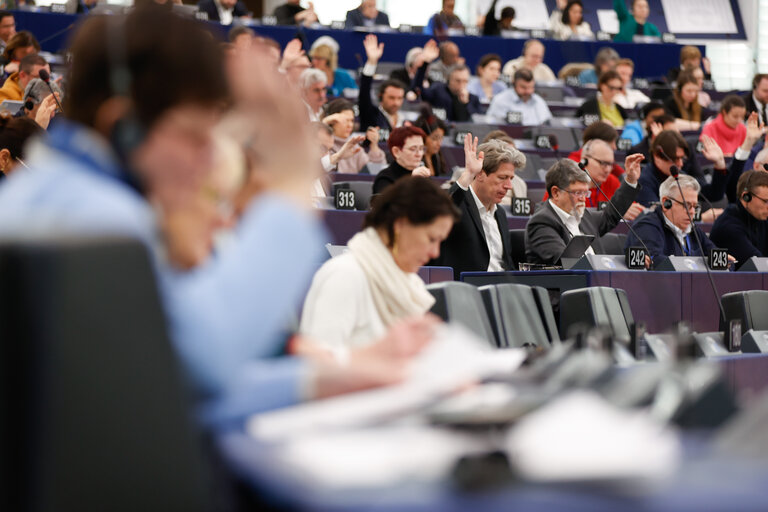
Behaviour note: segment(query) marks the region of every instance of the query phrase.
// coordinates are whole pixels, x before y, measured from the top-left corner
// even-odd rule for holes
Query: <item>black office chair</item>
[[[743,333],[749,330],[764,331],[768,330],[768,291],[760,290],[751,290],[749,291],[742,291],[724,294],[721,299],[722,305],[726,316],[725,323],[722,317],[720,319],[720,331],[724,331],[729,328],[730,321],[736,319],[741,320]]]
[[[136,512],[142,510],[211,511],[210,479],[198,437],[191,423],[188,399],[167,334],[151,265],[143,246],[133,241],[6,243],[0,248],[0,474],[0,510]]]
[[[539,176],[538,172],[541,167],[542,169],[541,157],[534,153],[525,153],[526,160],[526,164],[524,168],[515,170],[515,174],[526,182],[539,180]]]
[[[580,325],[590,327],[601,327],[607,329],[617,341],[628,343],[631,337],[630,330],[635,324],[625,290],[606,287],[589,287],[563,292],[560,301],[560,311],[561,331],[567,335],[574,328]]]
[[[500,347],[521,347],[525,346],[542,347],[549,347],[551,344],[548,333],[540,316],[539,309],[532,288],[521,284],[503,283],[503,284],[483,286],[479,288],[487,312]]]
[[[365,181],[343,181],[333,183],[333,193],[334,197],[337,189],[350,190],[354,191],[355,195],[355,209],[363,211],[369,209],[370,204],[373,193],[373,182]]]
[[[499,346],[492,328],[479,291],[475,286],[463,282],[449,281],[426,286],[428,290],[437,300],[430,311],[447,322],[455,322],[464,326],[479,337],[486,340],[493,346]]]
[[[607,233],[600,238],[605,254],[614,255],[623,255],[627,237],[627,235],[623,233]]]
[[[519,263],[526,262],[526,252],[525,237],[526,229],[509,229],[510,245],[510,250],[512,258],[515,263]],[[513,268],[512,270],[517,270],[517,268]]]

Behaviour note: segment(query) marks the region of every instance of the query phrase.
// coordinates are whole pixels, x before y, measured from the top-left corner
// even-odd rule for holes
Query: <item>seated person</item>
[[[38,78],[33,78],[28,84],[24,92],[23,100],[23,113],[35,122],[46,131],[52,118],[59,113],[57,99],[61,102],[65,99],[60,87],[54,82],[50,82],[50,86]],[[55,99],[51,91],[51,88],[57,96]]]
[[[348,11],[346,15],[345,25],[345,29],[350,30],[356,27],[363,27],[386,26],[390,26],[388,15],[383,12],[378,10],[376,6],[376,0],[363,0],[358,8]]]
[[[425,143],[424,164],[429,170],[431,176],[451,176],[451,170],[441,150],[442,143],[445,135],[448,131],[447,125],[437,117],[427,107],[412,125],[423,130],[426,135]]]
[[[697,225],[695,228],[702,246],[698,245],[696,235],[690,234],[693,228],[691,221],[697,207],[700,185],[696,179],[688,175],[680,174],[678,178],[683,193],[682,198],[675,178],[671,176],[665,179],[657,192],[661,200],[659,206],[637,219],[632,226],[649,250],[653,268],[657,268],[668,256],[706,256],[715,245]],[[641,245],[634,234],[630,232],[625,247]]]
[[[468,133],[465,138],[465,169],[461,176],[450,188],[449,194],[461,212],[461,216],[440,248],[440,257],[432,260],[429,265],[453,267],[455,279],[459,279],[461,273],[469,271],[499,271],[516,269],[516,265],[511,256],[509,229],[506,215],[502,209],[497,207],[512,187],[511,182],[516,169],[525,167],[525,155],[500,141],[492,140],[478,147],[477,140]]]
[[[24,57],[41,51],[40,44],[31,32],[24,30],[15,33],[8,41],[2,54],[2,58],[6,63],[3,68],[3,72],[7,75],[19,71],[19,64]]]
[[[424,166],[423,158],[425,150],[426,133],[419,128],[409,125],[393,130],[387,142],[390,151],[395,161],[389,166],[380,171],[377,175],[373,185],[373,194],[381,193],[400,179],[410,175],[422,177],[430,177],[429,169]]]
[[[584,102],[576,111],[576,116],[582,118],[586,124],[590,124],[599,118],[601,120],[617,128],[623,127],[628,116],[627,112],[614,101],[616,96],[622,91],[623,83],[618,73],[614,70],[609,70],[601,75],[598,84],[599,93],[596,96]]]
[[[589,23],[583,19],[583,4],[581,0],[558,0],[557,4],[558,8],[551,13],[550,20],[550,27],[553,33],[555,39],[566,40],[576,37],[587,38],[593,38],[594,36]]]
[[[641,155],[631,155],[627,157],[625,181],[616,192],[611,200],[618,212],[609,207],[601,211],[586,210],[585,202],[590,196],[589,189],[592,183],[588,176],[571,159],[561,159],[552,166],[546,174],[545,183],[549,199],[538,208],[527,224],[525,237],[527,262],[551,265],[559,264],[561,256],[571,238],[578,235],[594,235],[595,239],[586,254],[603,254],[604,250],[600,241],[600,237],[612,230],[621,220],[622,216],[631,205],[638,191],[638,178],[640,174]]]
[[[545,53],[545,48],[541,41],[535,39],[531,39],[526,41],[523,47],[523,52],[521,56],[506,63],[503,68],[502,73],[512,79],[516,72],[521,69],[528,69],[532,73],[535,80],[541,82],[551,82],[556,81],[556,77],[553,71],[543,61]]]
[[[322,119],[323,115],[323,108],[327,101],[327,85],[325,73],[317,69],[311,68],[304,70],[301,74],[298,81],[300,94],[306,109],[310,121],[318,121]]]
[[[607,47],[603,47],[598,52],[595,58],[594,67],[583,70],[578,76],[578,80],[582,86],[596,86],[598,83],[598,78],[607,71],[614,70],[619,59],[619,54],[613,48]]]
[[[313,122],[312,125],[313,130],[317,136],[321,149],[321,166],[325,172],[330,172],[335,171],[339,161],[349,157],[362,150],[362,146],[358,145],[366,139],[363,135],[349,137],[340,150],[334,151],[335,142],[334,131],[330,125],[322,122]],[[313,188],[314,192],[313,197],[322,197],[328,194],[331,190],[330,181],[326,176],[322,176]],[[321,189],[315,186],[319,184],[322,186],[322,193],[319,193]]]
[[[360,92],[358,98],[358,104],[361,130],[365,130],[370,126],[379,127],[382,131],[381,136],[386,138],[393,129],[402,126],[404,120],[400,110],[403,103],[407,86],[399,81],[390,79],[385,81],[380,84],[378,93],[379,105],[375,106],[372,101],[371,94],[371,86],[378,62],[383,53],[384,43],[379,44],[376,35],[368,34],[364,40],[364,44],[367,60],[360,77]]]
[[[236,18],[248,16],[249,12],[245,4],[239,0],[200,0],[197,5],[199,11],[207,14],[209,21],[215,21],[225,25],[231,25]]]
[[[375,201],[371,210],[365,217],[363,229],[348,242],[349,251],[326,262],[316,273],[305,301],[299,329],[302,334],[337,352],[345,352],[352,348],[367,346],[385,335],[388,329],[403,319],[426,314],[435,301],[416,272],[431,259],[439,255],[441,242],[447,237],[459,213],[446,193],[430,180],[417,178],[405,178],[397,182]]]
[[[48,64],[44,58],[35,52],[22,58],[19,67],[18,71],[13,73],[8,77],[0,90],[0,101],[8,100],[19,101],[23,99],[24,90],[32,79],[39,78],[39,73],[42,68],[50,74],[50,69]]]
[[[737,183],[738,198],[737,202],[729,205],[713,224],[709,239],[718,247],[725,248],[736,259],[739,266],[753,256],[762,257],[768,256],[768,172],[750,170],[741,175]]]
[[[631,11],[627,9],[626,0],[613,0],[613,6],[619,21],[619,31],[613,40],[617,42],[633,42],[634,35],[661,37],[660,31],[654,24],[647,21],[650,11],[649,5],[647,0],[631,0]]]
[[[21,168],[26,168],[25,157],[25,151],[28,140],[34,136],[42,134],[43,130],[35,121],[27,117],[12,117],[5,112],[0,115],[0,180],[4,179],[7,175]]]
[[[432,55],[430,61],[426,56],[422,55],[422,64],[427,64],[426,73],[426,77],[430,85],[436,82],[447,82],[449,73],[451,69],[458,65],[464,65],[465,59],[461,56],[459,48],[454,42],[448,41],[443,41],[438,48],[438,55],[436,61]],[[414,87],[421,87],[421,83],[417,83]]]
[[[527,198],[527,184],[524,179],[516,174],[512,180],[512,189],[508,191],[501,203],[505,205],[511,205],[511,198],[516,197],[523,198]],[[493,130],[486,135],[482,142],[483,144],[491,140],[498,140],[506,144],[512,149],[516,149],[514,140],[507,133],[502,130]]]
[[[641,141],[630,148],[630,153],[641,153],[648,159],[651,154],[651,145],[654,139],[663,131],[667,130],[678,131],[675,124],[675,118],[671,115],[667,113],[665,107],[657,107],[662,104],[658,102],[649,103],[648,114],[642,114],[645,122],[644,135]],[[694,154],[692,153],[689,148],[689,154]],[[643,112],[647,112],[644,107]]]
[[[470,79],[468,87],[468,91],[478,97],[481,103],[487,104],[490,103],[494,96],[507,89],[507,86],[500,79],[502,59],[496,54],[486,54],[481,57],[476,70],[477,76]]]
[[[437,44],[433,39],[426,43],[424,48],[420,47],[416,47],[412,48],[407,52],[403,68],[396,69],[391,72],[389,78],[397,80],[409,86],[409,94],[413,94],[412,89],[417,87],[420,91],[424,86],[424,81],[422,77],[422,83],[416,84],[414,80],[419,69],[427,59],[423,53],[425,49],[433,48],[434,55],[429,62],[434,61],[439,54],[439,50]],[[415,97],[408,99],[415,99]]]
[[[651,102],[650,98],[640,91],[631,87],[634,69],[634,62],[630,59],[619,59],[616,64],[615,69],[622,81],[623,86],[622,91],[617,94],[614,100],[618,105],[625,109],[630,110],[634,109],[639,105],[643,105]]]
[[[502,92],[494,97],[490,104],[486,115],[495,122],[507,124],[509,112],[519,112],[522,116],[522,124],[526,126],[534,126],[546,123],[553,117],[544,99],[535,93],[535,84],[533,75],[529,69],[521,69],[515,72],[513,80],[513,87]]]
[[[310,56],[312,67],[326,73],[328,91],[332,97],[341,97],[345,89],[358,89],[358,86],[350,72],[344,69],[338,68],[338,43],[330,37],[324,36],[315,41],[310,51]]]
[[[710,137],[715,140],[721,148],[726,157],[731,157],[743,142],[746,136],[746,127],[743,121],[746,114],[746,106],[743,100],[740,96],[732,94],[725,97],[721,104],[720,111],[716,118],[706,123],[702,129],[701,135]]]
[[[768,97],[768,74],[764,74],[758,73],[753,77],[751,93],[747,94],[744,98],[747,106],[747,114],[753,112],[757,112],[761,123],[768,126]]]
[[[711,79],[711,75],[709,72],[709,59],[702,59],[702,54],[698,47],[691,45],[686,45],[681,48],[680,55],[680,66],[675,68],[671,68],[667,75],[667,81],[670,85],[676,81],[680,72],[685,71],[692,72],[697,69],[701,69],[703,64],[706,69],[706,73],[702,70],[703,79]]]
[[[273,14],[277,19],[277,25],[303,25],[308,26],[318,22],[318,18],[315,12],[313,3],[309,2],[306,9],[300,5],[300,0],[286,0],[286,3],[275,8]]]
[[[702,119],[701,105],[698,102],[699,84],[695,77],[689,72],[681,72],[678,76],[678,80],[672,95],[665,102],[665,106],[670,113],[676,118],[676,124],[679,130],[684,131],[697,131],[701,129]]]
[[[712,97],[704,90],[704,84],[705,76],[704,71],[699,67],[695,67],[691,72],[696,80],[699,88],[698,98],[698,102],[702,108],[708,108],[712,102]]]
[[[661,200],[657,193],[662,182],[671,174],[670,170],[673,166],[683,171],[685,162],[689,157],[690,148],[688,144],[679,132],[672,130],[664,130],[652,141],[650,160],[643,169],[640,178],[640,182],[643,186],[637,198],[637,202],[647,207]],[[725,194],[729,170],[727,166],[721,149],[711,138],[705,137],[702,141],[703,145],[702,152],[705,157],[714,164],[711,183],[706,183],[702,175],[700,181],[704,182],[700,188],[704,197],[712,202],[720,200]],[[710,223],[715,218],[709,218]]]
[[[458,64],[449,71],[447,84],[442,82],[436,82],[422,92],[422,98],[436,108],[444,109],[447,119],[453,121],[471,121],[473,114],[479,113],[481,109],[478,97],[467,90],[470,76],[470,72],[467,66],[463,64]]]
[[[502,9],[500,13],[500,19],[496,19],[496,5],[498,0],[493,0],[487,12],[484,17],[482,27],[483,28],[482,33],[483,36],[499,36],[502,31],[508,31],[515,30],[513,24],[516,14],[515,10],[512,6],[507,6]]]
[[[764,135],[766,131],[766,127],[758,123],[759,116],[756,112],[752,112],[749,116],[746,123],[746,133],[744,141],[739,148],[735,151],[733,159],[729,168],[729,176],[726,188],[726,194],[729,203],[737,203],[739,199],[739,191],[737,184],[742,172],[752,170],[763,172],[768,170],[765,166],[768,161],[768,151],[764,147],[755,154],[754,159],[750,161],[753,149],[758,147],[764,140]]]
[[[333,127],[335,142],[333,152],[340,152],[344,145],[352,135],[354,127],[354,105],[346,99],[338,98],[328,103],[325,107],[325,115],[323,122]],[[366,132],[366,138],[370,143],[368,151],[359,151],[339,161],[337,167],[339,173],[346,173],[357,174],[370,163],[381,164],[385,163],[386,159],[384,152],[378,147],[379,137],[379,129],[374,127],[369,127]]]
[[[652,127],[660,116],[666,115],[674,126],[674,118],[668,115],[664,106],[661,102],[655,100],[645,104],[640,111],[640,119],[626,123],[622,133],[622,137],[631,141],[634,146],[640,145],[643,141],[653,134]],[[643,151],[636,151],[630,150],[630,152],[640,152],[647,155],[649,140]],[[659,128],[658,132],[662,131]]]
[[[607,143],[613,151],[616,151],[616,145],[618,137],[618,133],[616,129],[609,124],[602,121],[598,121],[589,125],[582,134],[582,146],[568,155],[568,158],[577,162],[582,162],[582,149],[590,140],[597,139],[601,140]],[[619,178],[624,174],[624,170],[619,164],[614,163],[611,174]],[[635,151],[629,151],[628,154],[633,154]]]
[[[451,30],[463,30],[464,26],[459,17],[454,14],[455,0],[442,0],[442,10],[432,16],[425,27],[423,33],[429,35],[433,35],[439,38],[443,38],[449,36]]]

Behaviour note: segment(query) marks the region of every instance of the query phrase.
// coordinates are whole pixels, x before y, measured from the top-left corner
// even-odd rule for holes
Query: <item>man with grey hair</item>
[[[519,151],[498,140],[491,140],[478,146],[478,140],[467,133],[464,141],[465,159],[465,170],[448,192],[462,213],[460,220],[455,223],[447,239],[441,245],[440,256],[429,265],[448,266],[453,267],[455,279],[459,279],[461,272],[472,271],[499,271],[516,269],[516,263],[512,260],[507,219],[503,209],[496,207],[512,187],[512,180],[516,170],[525,166],[525,156]]]
[[[605,254],[600,237],[612,230],[619,222],[639,191],[638,179],[640,175],[642,155],[627,156],[625,180],[610,200],[616,208],[607,207],[601,211],[587,210],[585,206],[586,200],[590,195],[591,179],[573,160],[562,159],[555,163],[546,173],[545,184],[549,199],[540,205],[528,223],[526,229],[526,255],[528,262],[533,263],[552,265],[558,264],[563,252],[571,238],[578,235],[591,235],[596,237],[586,254]]]
[[[26,86],[22,100],[25,113],[30,118],[37,121],[43,129],[47,129],[48,123],[55,113],[56,102],[51,96],[51,88],[58,97],[59,103],[63,102],[63,94],[61,89],[58,84],[53,81],[50,82],[50,87],[42,80],[38,78],[33,78]],[[45,108],[47,115],[43,115],[38,120],[38,115],[41,105],[45,102],[47,104],[53,103],[53,110]]]
[[[427,89],[423,91],[422,97],[435,108],[445,111],[447,119],[453,121],[471,121],[472,114],[480,113],[481,109],[479,98],[468,91],[468,87],[470,76],[469,68],[463,64],[457,64],[449,70],[447,83],[441,82],[435,82]]]
[[[653,268],[657,267],[669,256],[705,256],[715,246],[700,228],[696,226],[698,237],[693,234],[691,221],[698,206],[698,198],[701,187],[696,179],[688,175],[680,174],[678,178],[680,187],[672,175],[663,181],[659,188],[660,206],[638,218],[633,226],[635,231],[649,249]],[[641,245],[635,235],[630,233],[625,246]],[[702,246],[698,246],[697,237],[701,242]]]
[[[299,79],[299,85],[302,98],[307,108],[310,121],[322,121],[322,109],[327,101],[327,78],[324,72],[314,68],[310,68],[302,72]]]

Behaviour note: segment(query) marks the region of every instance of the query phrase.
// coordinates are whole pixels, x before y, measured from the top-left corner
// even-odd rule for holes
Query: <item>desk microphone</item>
[[[560,159],[559,152],[559,144],[557,136],[553,134],[549,134],[551,135],[548,135],[549,141],[550,146],[553,151],[555,155],[555,158]]]
[[[703,252],[703,246],[700,239],[697,228],[695,224],[685,201],[682,188],[679,182],[679,168],[673,164],[670,168],[670,174],[675,180],[685,211],[690,223],[692,231],[703,257],[705,265],[705,269],[718,305],[723,323],[727,325],[727,320],[719,293],[714,282],[709,265]],[[673,160],[667,156],[662,147],[659,147],[661,154],[669,163]]]
[[[764,170],[768,171],[768,163],[764,163],[763,166]]]
[[[39,78],[46,84],[54,98],[55,101],[60,111],[64,113],[63,109],[50,83],[50,76],[47,70],[43,69],[39,69]]]
[[[618,210],[613,203],[601,189],[597,182],[592,177],[586,168],[587,160],[585,156],[582,160],[577,163],[578,167],[587,175],[598,191],[602,195],[608,199],[607,204],[618,214],[620,221],[626,224],[631,233],[635,236],[642,245],[645,250],[647,255],[652,258],[651,252],[640,236],[634,231],[631,224],[624,219],[622,214]]]

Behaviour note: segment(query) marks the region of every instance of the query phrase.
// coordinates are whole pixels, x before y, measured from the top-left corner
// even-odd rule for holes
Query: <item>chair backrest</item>
[[[333,194],[335,195],[337,189],[353,190],[355,194],[355,210],[367,210],[370,205],[371,197],[373,193],[373,183],[365,181],[342,181],[333,183]]]
[[[624,247],[627,239],[627,235],[623,233],[607,233],[600,238],[600,241],[603,247],[605,254],[614,255],[620,255],[624,254]]]
[[[551,296],[549,290],[541,286],[530,286],[539,311],[539,315],[547,332],[547,338],[552,342],[560,342],[560,337],[553,309]]]
[[[509,283],[484,286],[479,289],[489,317],[500,347],[519,347],[526,346],[547,347],[551,345],[548,333],[540,316],[538,307],[532,288],[525,285]]]
[[[542,167],[541,158],[540,156],[534,153],[525,153],[526,160],[526,164],[524,168],[515,170],[515,175],[521,178],[527,182],[530,181],[535,181],[539,179],[538,170]]]
[[[722,317],[720,320],[720,332],[729,329],[730,320],[739,319],[742,321],[742,333],[750,330],[763,331],[768,330],[768,291],[762,290],[751,290],[724,294],[721,299],[726,318],[725,325]]]
[[[54,511],[211,510],[209,482],[200,439],[192,426],[187,394],[170,344],[149,258],[142,245],[132,241],[7,243],[0,247],[0,477],[0,509]]]
[[[526,262],[526,252],[525,237],[526,229],[509,229],[510,243],[510,250],[513,261],[517,263]],[[510,269],[514,271],[518,269]]]
[[[428,285],[427,289],[437,300],[430,311],[447,322],[455,322],[463,325],[482,339],[486,339],[493,347],[498,345],[479,291],[475,286],[465,283],[452,281]]]
[[[630,330],[635,324],[625,290],[606,287],[590,287],[563,292],[561,296],[560,305],[561,332],[567,335],[572,327],[582,324],[591,327],[599,326],[608,329],[617,340],[628,343],[630,339]]]

